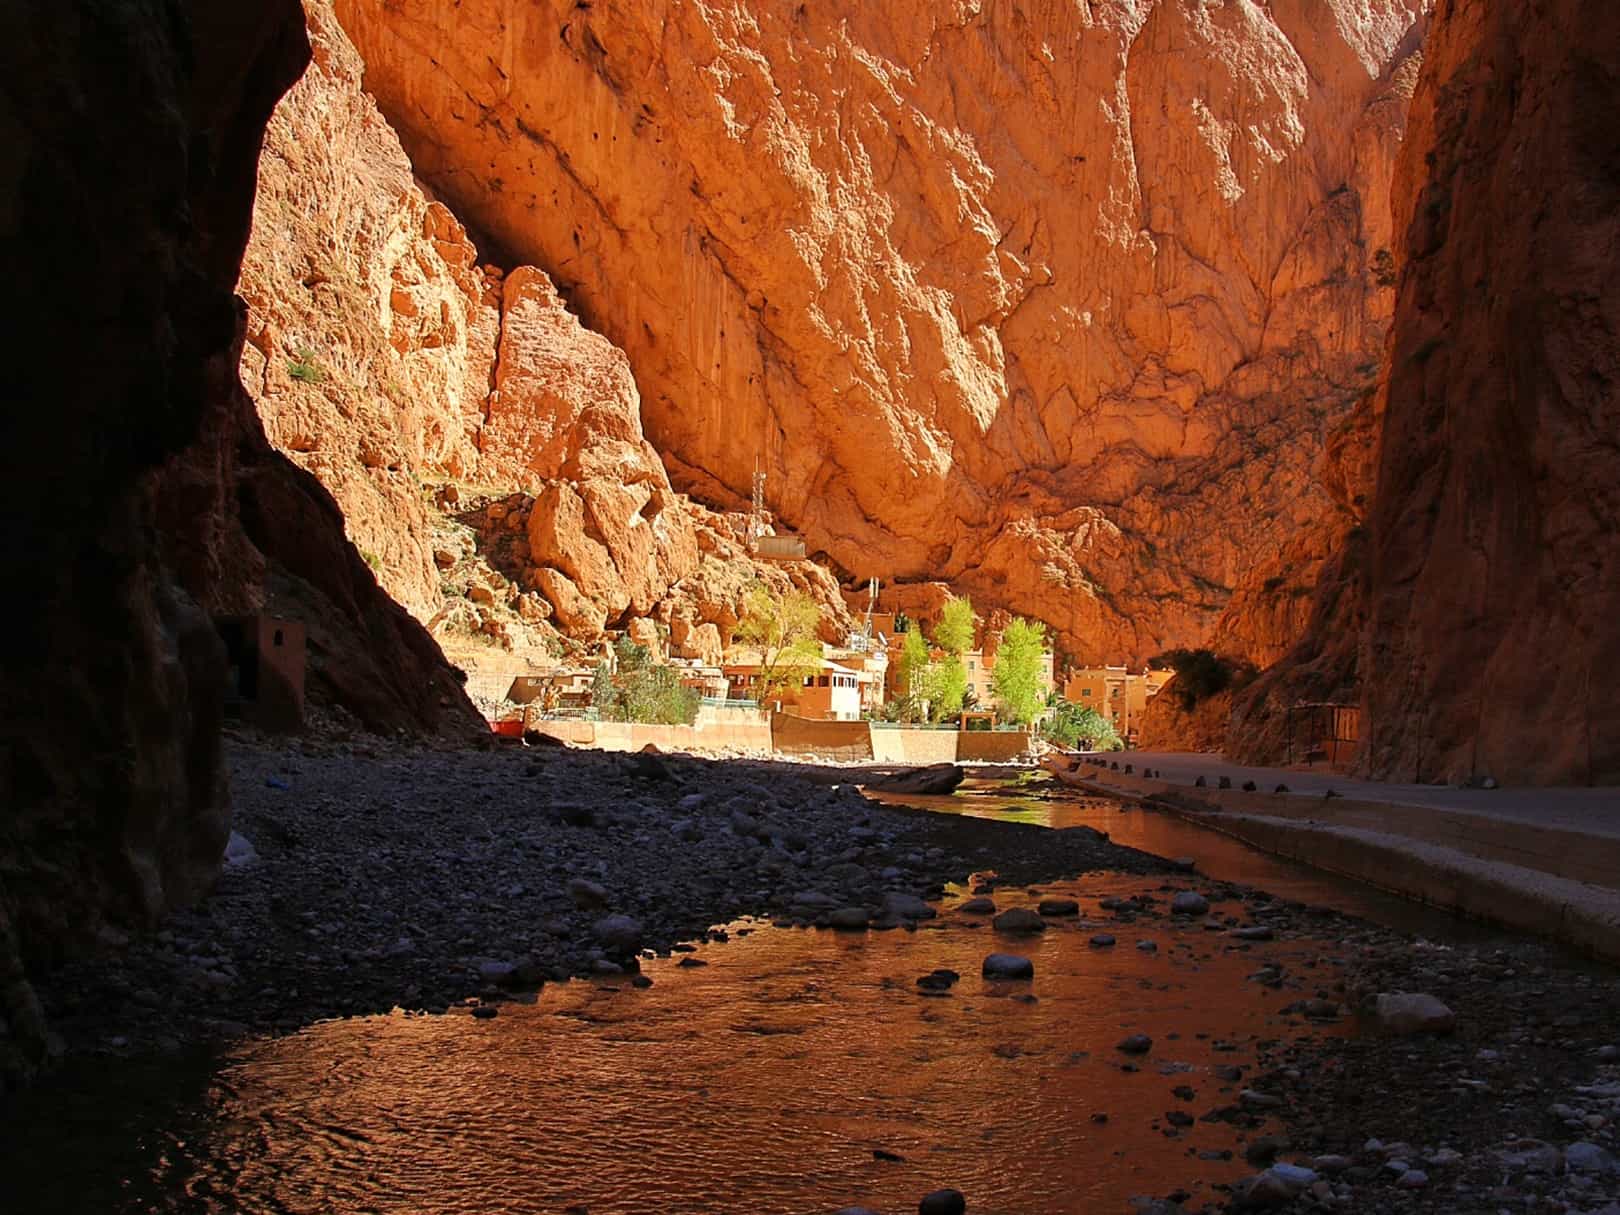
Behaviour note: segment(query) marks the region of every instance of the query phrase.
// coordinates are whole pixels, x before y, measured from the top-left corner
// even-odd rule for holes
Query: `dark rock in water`
[[[1230,777],[1226,776],[1220,776],[1218,782],[1218,788],[1223,789],[1229,789],[1233,786]]]
[[[992,953],[985,958],[982,968],[983,977],[995,979],[1032,979],[1034,975],[1034,968],[1031,960],[1019,955]]]
[[[960,980],[960,975],[955,971],[941,968],[929,974],[919,977],[916,981],[918,987],[930,991],[940,991],[947,990]]]
[[[919,1203],[918,1215],[965,1215],[967,1208],[964,1195],[959,1191],[952,1189],[943,1189],[926,1194]]]
[[[833,911],[828,917],[828,922],[832,928],[844,931],[861,931],[867,929],[869,922],[868,912],[862,907],[845,907]]]
[[[1097,948],[1105,948],[1114,946],[1116,941],[1113,935],[1105,933],[1098,933],[1090,937],[1089,942],[1090,945]]]
[[[992,899],[985,897],[973,897],[958,905],[957,911],[969,915],[993,915],[996,911],[996,905]]]
[[[1137,1033],[1129,1036],[1120,1042],[1117,1047],[1120,1052],[1128,1054],[1144,1054],[1149,1052],[1153,1045],[1153,1040],[1149,1035]]]
[[[1046,927],[1045,923],[1038,914],[1026,908],[1012,908],[996,916],[992,922],[993,928],[999,932],[1018,934],[1036,933],[1045,931]]]
[[[951,763],[944,763],[897,773],[870,782],[866,788],[876,791],[905,794],[933,795],[953,793],[965,777],[965,770]]]
[[[1173,914],[1192,916],[1200,916],[1208,914],[1210,907],[1208,900],[1198,893],[1193,891],[1184,891],[1176,894],[1172,900],[1171,909]]]
[[[472,1017],[479,1019],[492,1019],[498,1016],[498,1009],[490,1005],[480,1005],[472,1010]]]
[[[1076,900],[1063,898],[1042,899],[1038,906],[1039,915],[1045,917],[1055,917],[1078,916],[1080,909],[1079,904]]]
[[[1257,786],[1255,782],[1251,780],[1245,781],[1242,787],[1243,791],[1252,792],[1257,791]]]
[[[1278,794],[1284,794],[1290,792],[1289,787],[1285,784],[1278,784],[1273,791]]]

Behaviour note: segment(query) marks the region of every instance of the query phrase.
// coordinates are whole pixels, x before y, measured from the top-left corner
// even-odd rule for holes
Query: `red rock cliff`
[[[585,321],[626,351],[640,388],[647,432],[680,487],[720,505],[741,501],[757,458],[769,471],[773,507],[848,574],[951,581],[983,602],[1037,615],[1059,627],[1077,657],[1117,660],[1204,639],[1239,587],[1272,597],[1234,637],[1256,658],[1285,648],[1305,616],[1295,565],[1315,566],[1343,522],[1314,465],[1329,434],[1373,384],[1390,308],[1388,190],[1425,0],[987,6],[758,3],[745,6],[340,0],[337,11],[366,61],[366,78],[422,175],[462,216],[553,276]]]
[[[1404,267],[1389,358],[1389,389],[1364,584],[1367,620],[1362,649],[1368,771],[1389,778],[1613,783],[1620,779],[1620,534],[1620,164],[1620,9],[1602,0],[1556,0],[1534,5],[1445,0],[1439,6],[1396,191]]]

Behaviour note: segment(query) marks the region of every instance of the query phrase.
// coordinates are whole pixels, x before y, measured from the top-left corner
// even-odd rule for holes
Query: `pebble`
[[[1114,935],[1104,933],[1098,933],[1092,935],[1089,939],[1089,944],[1094,947],[1099,948],[1106,948],[1114,946],[1116,942]]]
[[[1073,899],[1061,898],[1042,899],[1037,908],[1039,916],[1046,917],[1062,917],[1077,916],[1080,911],[1079,902]]]
[[[961,913],[967,915],[993,915],[996,911],[996,905],[993,899],[987,897],[980,896],[969,899],[959,904],[957,910]]]
[[[869,914],[864,907],[844,907],[831,912],[828,917],[828,923],[835,929],[843,931],[858,931],[867,929],[869,925]]]
[[[1617,1171],[1615,1156],[1597,1144],[1583,1141],[1572,1144],[1564,1150],[1564,1165],[1570,1172],[1592,1175],[1607,1175]]]
[[[1200,916],[1208,914],[1210,907],[1208,900],[1202,895],[1193,891],[1183,891],[1176,894],[1171,901],[1171,910],[1173,914],[1193,916]]]
[[[1379,1025],[1385,1032],[1398,1036],[1434,1033],[1449,1033],[1456,1027],[1456,1018],[1452,1010],[1433,996],[1419,993],[1381,993],[1376,996],[1375,1016]]]
[[[1139,1033],[1130,1035],[1117,1044],[1116,1049],[1123,1053],[1130,1054],[1144,1054],[1149,1052],[1153,1045],[1153,1040],[1149,1035]]]

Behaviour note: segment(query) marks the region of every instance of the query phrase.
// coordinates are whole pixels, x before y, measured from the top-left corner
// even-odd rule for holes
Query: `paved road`
[[[1192,786],[1200,774],[1213,786],[1221,775],[1228,776],[1236,787],[1252,779],[1260,789],[1269,791],[1281,782],[1296,795],[1319,798],[1330,788],[1347,797],[1400,805],[1455,810],[1620,838],[1620,788],[1510,788],[1486,790],[1356,780],[1324,771],[1250,767],[1229,763],[1217,755],[1135,751],[1108,758],[1133,763],[1139,773],[1144,766],[1160,771],[1165,782]]]

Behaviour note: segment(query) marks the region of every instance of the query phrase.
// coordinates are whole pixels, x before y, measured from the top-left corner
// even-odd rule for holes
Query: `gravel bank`
[[[53,1026],[73,1050],[161,1050],[246,1032],[287,1032],[319,1019],[407,1008],[433,1010],[572,977],[636,969],[635,953],[707,938],[711,928],[748,914],[821,923],[857,907],[879,928],[905,924],[893,910],[978,870],[995,869],[1019,883],[1102,869],[1149,874],[1167,866],[1085,829],[1057,832],[875,805],[855,791],[862,770],[516,747],[474,752],[306,741],[288,746],[241,738],[230,747],[236,829],[254,855],[228,868],[210,899],[174,916],[163,931],[104,958],[80,961],[48,976],[40,988]]]

